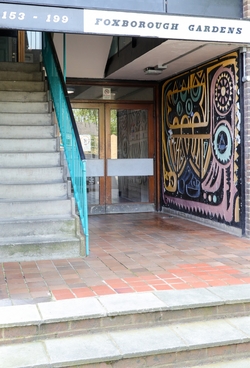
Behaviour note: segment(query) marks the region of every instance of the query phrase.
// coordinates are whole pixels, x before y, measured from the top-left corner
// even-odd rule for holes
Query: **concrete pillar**
[[[245,161],[244,165],[245,183],[245,235],[250,238],[250,82],[246,81],[244,84],[244,141]],[[243,0],[243,18],[250,18],[250,0]],[[250,77],[250,50],[248,47],[246,54],[246,69],[245,74]]]

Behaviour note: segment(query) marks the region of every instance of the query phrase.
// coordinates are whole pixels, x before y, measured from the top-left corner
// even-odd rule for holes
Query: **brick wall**
[[[245,228],[246,236],[250,238],[250,82],[245,82],[244,85],[244,129],[245,163],[245,220]],[[244,18],[250,18],[250,0],[243,0],[243,14]],[[246,58],[246,75],[250,77],[250,49],[247,49]]]

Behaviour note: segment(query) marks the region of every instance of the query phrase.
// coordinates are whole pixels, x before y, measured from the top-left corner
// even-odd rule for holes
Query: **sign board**
[[[144,37],[156,37],[170,39],[197,40],[202,41],[241,43],[249,43],[250,25],[250,20],[241,20],[210,18],[201,17],[154,14],[147,14],[106,11],[101,11],[86,9],[84,12],[84,32],[87,33],[111,35],[141,36]]]
[[[55,32],[109,35],[119,35],[139,37],[149,37],[169,39],[194,40],[202,41],[223,42],[249,44],[250,21],[246,20],[224,19],[174,15],[107,11],[88,9],[81,9],[54,7],[9,4],[0,2],[0,28],[7,29],[18,29]]]
[[[30,30],[72,33],[75,32],[79,32],[83,33],[83,10],[75,9],[71,8],[69,9],[54,7],[41,7],[35,6],[6,4],[0,3],[0,28],[20,29]]]
[[[80,138],[83,150],[86,152],[91,152],[91,135],[89,134],[83,134],[85,135],[80,135]]]
[[[111,88],[109,88],[105,87],[104,89],[103,87],[103,99],[111,99]]]

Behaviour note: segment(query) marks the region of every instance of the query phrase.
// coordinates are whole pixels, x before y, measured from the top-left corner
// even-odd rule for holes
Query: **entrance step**
[[[8,220],[0,222],[0,229],[1,239],[4,243],[6,239],[11,237],[16,238],[20,236],[21,238],[26,237],[39,237],[51,236],[55,234],[59,234],[59,237],[63,237],[67,236],[71,237],[75,236],[77,231],[76,226],[76,222],[74,217],[68,215],[60,218],[55,218],[41,219],[40,220],[34,219],[27,219],[27,221],[23,219],[19,220]]]
[[[150,293],[124,294],[41,303],[34,305],[13,306],[0,308],[1,345],[0,350],[1,362],[4,367],[14,368],[39,367],[109,367],[169,368],[206,367],[223,367],[234,359],[235,367],[239,368],[249,360],[250,338],[250,285],[245,285],[186,290],[179,291],[175,290]]]
[[[31,168],[2,168],[1,171],[0,184],[31,184],[40,183],[38,184],[45,183],[59,183],[63,182],[64,167],[53,167]]]
[[[58,144],[58,138],[48,139],[45,138],[43,139],[0,139],[0,152],[54,152],[57,150]]]
[[[37,113],[35,114],[44,113],[48,113],[49,111],[49,106],[48,102],[10,102],[6,101],[4,102],[0,102],[0,109],[1,113],[17,112],[20,113]]]
[[[0,241],[0,262],[4,262],[8,258],[8,262],[17,262],[17,260],[26,261],[37,260],[39,256],[39,260],[47,260],[49,255],[49,259],[58,259],[62,258],[62,253],[64,258],[72,258],[79,257],[80,254],[84,255],[84,251],[81,247],[81,241],[75,235],[71,237],[69,236],[61,236],[58,234],[51,234],[51,236],[27,236],[23,237],[19,236],[15,238],[16,237],[2,238]]]
[[[61,182],[63,183],[28,184],[8,184],[4,185],[0,184],[0,201],[6,202],[10,201],[15,201],[40,200],[67,199],[70,194],[67,183]]]
[[[24,92],[6,91],[0,91],[0,101],[11,102],[46,102],[47,100],[47,93],[45,92]]]
[[[38,81],[29,81],[25,80],[19,81],[21,80],[14,81],[10,81],[2,80],[1,83],[1,91],[6,91],[35,92],[42,92],[46,91],[46,82],[42,80]]]
[[[3,81],[43,81],[44,77],[43,73],[40,71],[37,72],[33,71],[25,72],[27,71],[14,71],[10,70],[6,71],[2,71],[0,68],[0,80]]]
[[[67,215],[74,214],[74,208],[72,204],[70,198],[65,200],[41,201],[33,201],[25,202],[20,201],[4,202],[0,202],[0,221],[9,220],[34,219],[36,218],[41,219],[45,219],[46,217],[53,218],[61,218]]]
[[[51,125],[52,123],[52,119],[51,114],[47,113],[42,114],[30,113],[19,114],[18,112],[14,113],[0,113],[0,117],[1,125],[19,125],[23,126],[32,125]]]
[[[10,62],[0,62],[0,70],[3,71],[13,71],[30,73],[34,72],[38,72],[42,70],[41,63],[25,63],[20,62],[16,63]]]
[[[53,125],[44,125],[46,126],[39,125],[33,126],[29,125],[25,126],[16,125],[18,126],[10,125],[2,125],[1,128],[1,138],[7,139],[9,138],[13,138],[17,139],[18,138],[38,138],[42,139],[47,138],[54,138],[55,136],[55,126]]]
[[[41,153],[32,152],[26,153],[28,152],[21,153],[19,152],[18,154],[14,153],[0,153],[0,168],[29,167],[48,167],[59,166],[61,162],[61,152],[43,152],[42,156]]]

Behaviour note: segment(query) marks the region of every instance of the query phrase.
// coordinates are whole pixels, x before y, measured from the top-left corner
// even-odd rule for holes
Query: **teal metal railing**
[[[50,90],[57,118],[60,130],[62,142],[70,174],[76,202],[78,208],[79,214],[85,237],[86,249],[86,255],[89,255],[89,244],[88,221],[87,198],[86,173],[86,162],[77,127],[72,110],[67,91],[63,76],[52,38],[50,33],[43,33],[43,47],[42,51],[43,59],[43,63],[45,67]]]

